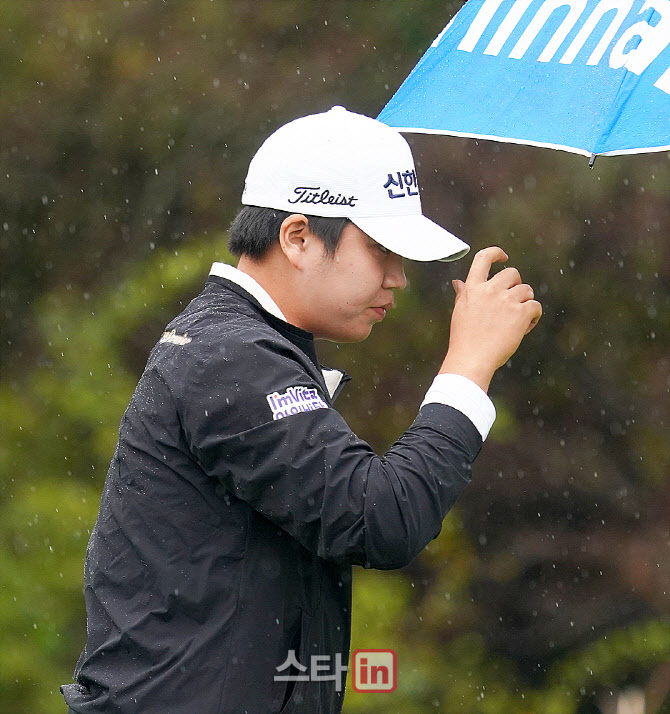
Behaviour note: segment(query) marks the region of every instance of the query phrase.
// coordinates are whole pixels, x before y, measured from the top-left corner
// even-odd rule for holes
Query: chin
[[[364,341],[370,334],[373,326],[368,326],[357,331],[347,330],[348,331],[334,332],[318,336],[318,339],[339,343],[354,343]]]

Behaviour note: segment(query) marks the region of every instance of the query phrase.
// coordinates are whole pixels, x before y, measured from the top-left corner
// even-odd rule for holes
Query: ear
[[[307,250],[310,246],[310,238],[314,238],[309,230],[308,218],[301,214],[292,214],[283,221],[279,233],[279,242],[281,249],[294,268],[302,270],[304,266],[304,261]]]

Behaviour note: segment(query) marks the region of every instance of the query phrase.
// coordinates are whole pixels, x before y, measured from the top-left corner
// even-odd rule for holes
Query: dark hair
[[[282,222],[293,213],[274,209],[252,206],[244,206],[236,216],[229,230],[229,249],[232,254],[238,257],[244,255],[256,260],[261,259],[272,245],[278,241],[279,234]],[[326,253],[331,256],[336,252],[344,228],[351,222],[346,218],[335,218],[305,215],[308,221],[309,230],[323,242]]]

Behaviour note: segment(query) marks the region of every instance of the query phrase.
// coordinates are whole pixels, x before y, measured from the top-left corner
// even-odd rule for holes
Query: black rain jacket
[[[169,326],[154,349],[121,423],[119,440],[104,486],[98,518],[90,538],[84,569],[88,638],[75,672],[76,683],[60,688],[71,710],[79,714],[335,714],[341,710],[344,692],[337,678],[295,682],[276,680],[291,648],[308,673],[312,655],[329,655],[334,670],[336,653],[346,666],[349,652],[352,564],[381,569],[399,568],[410,562],[440,531],[443,518],[470,479],[472,462],[483,444],[479,432],[463,413],[441,404],[425,405],[411,426],[382,458],[356,436],[334,408],[314,348],[312,335],[269,314],[248,293],[231,281],[211,276],[204,289]]]

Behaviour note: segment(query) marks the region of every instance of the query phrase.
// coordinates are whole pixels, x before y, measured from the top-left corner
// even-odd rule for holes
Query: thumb
[[[464,283],[463,281],[458,279],[454,279],[453,281],[452,279],[452,285],[456,293],[456,297],[457,299],[460,295],[464,287]]]

